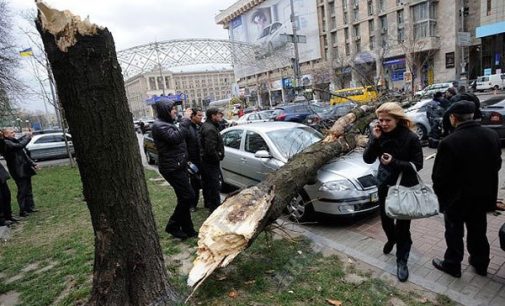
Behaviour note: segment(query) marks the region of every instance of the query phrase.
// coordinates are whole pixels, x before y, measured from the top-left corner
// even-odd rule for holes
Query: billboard
[[[235,76],[239,78],[291,65],[291,58],[294,58],[294,44],[288,40],[293,33],[290,18],[291,13],[290,0],[267,0],[244,14],[233,19],[229,24],[229,34],[232,47]],[[298,44],[300,63],[321,58],[319,35],[316,0],[294,0],[295,22],[297,34],[306,37]],[[238,48],[239,44],[246,44],[252,52],[242,52],[243,48]]]

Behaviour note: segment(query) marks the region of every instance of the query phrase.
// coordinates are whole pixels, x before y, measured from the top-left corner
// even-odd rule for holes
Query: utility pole
[[[162,65],[161,65],[159,57],[158,43],[156,40],[155,45],[155,49],[157,57],[157,62],[159,69],[159,71],[161,79],[162,91],[163,95],[165,95],[165,82],[164,77],[162,71]]]
[[[290,4],[291,14],[290,19],[292,26],[295,58],[294,57],[293,64],[294,76],[296,87],[296,92],[298,95],[300,76],[299,56],[298,43],[297,29],[296,22],[293,0],[290,0]]]
[[[465,46],[463,43],[459,42],[461,44],[460,48],[462,49],[460,50],[461,56],[461,63],[460,82],[460,86],[465,86],[466,88],[466,82],[467,80],[465,66],[466,66],[465,59]],[[464,33],[465,31],[465,27],[464,23],[465,19],[464,17],[465,7],[465,1],[461,0],[460,14],[461,20],[461,32]]]

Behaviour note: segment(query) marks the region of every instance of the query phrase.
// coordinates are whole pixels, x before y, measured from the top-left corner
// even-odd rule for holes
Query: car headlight
[[[343,179],[345,180],[330,181],[323,184],[321,186],[319,189],[321,191],[344,191],[354,189],[354,187],[351,182],[348,182],[350,181]]]

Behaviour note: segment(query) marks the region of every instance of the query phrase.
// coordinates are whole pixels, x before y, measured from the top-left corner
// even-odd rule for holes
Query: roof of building
[[[239,0],[226,9],[221,11],[217,16],[216,14],[215,20],[216,24],[221,24],[224,28],[228,28],[229,22],[235,18],[245,13],[261,3],[265,2],[265,0]]]

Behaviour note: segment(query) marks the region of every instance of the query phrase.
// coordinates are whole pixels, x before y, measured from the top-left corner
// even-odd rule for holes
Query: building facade
[[[333,89],[376,84],[398,89],[414,90],[429,84],[477,77],[482,72],[479,61],[480,39],[473,30],[479,25],[482,15],[480,2],[469,0],[316,0],[320,50],[320,58],[300,63],[301,75],[310,80],[310,86],[318,86]],[[283,87],[286,75],[293,75],[293,68],[289,65],[282,68],[269,70],[239,78],[240,88],[250,88],[257,93],[260,99],[275,97],[275,91],[280,89],[283,97],[287,96]],[[229,30],[237,24],[237,18],[256,8],[264,6],[265,1],[257,0],[243,0],[236,3],[216,16],[216,22]],[[293,1],[295,8],[299,3],[312,0]],[[504,4],[502,0],[490,1]]]
[[[167,71],[164,72],[154,71],[138,75],[125,81],[126,93],[130,109],[135,118],[149,118],[153,117],[153,112],[151,107],[145,103],[145,100],[155,95],[182,93],[188,96],[185,106],[205,107],[211,101],[223,99],[231,97],[232,84],[234,83],[234,74],[232,70],[226,69],[214,71],[178,72],[178,73]]]
[[[477,53],[482,52],[480,64],[484,73],[483,74],[505,73],[505,1],[501,0],[481,0],[480,3],[481,8],[480,17],[480,25],[476,30],[476,36],[482,40],[482,47],[474,51]]]

